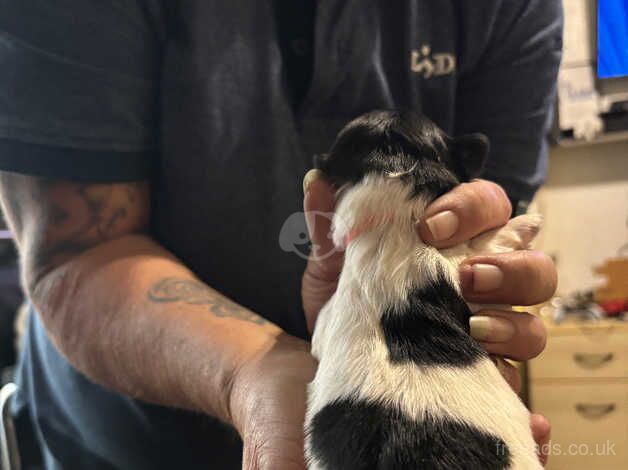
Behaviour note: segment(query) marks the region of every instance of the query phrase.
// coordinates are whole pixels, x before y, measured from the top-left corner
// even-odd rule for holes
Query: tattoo
[[[42,249],[39,253],[38,264],[43,265],[54,263],[60,259],[80,253],[98,244],[115,238],[128,232],[131,224],[136,231],[144,228],[132,223],[130,219],[136,211],[131,195],[125,185],[105,184],[75,184],[61,188],[41,186],[43,192],[42,197],[47,197],[49,211],[51,215]]]
[[[127,194],[128,200],[132,203],[133,203],[140,199],[141,193],[142,187],[143,189],[143,184],[141,183],[133,182],[127,184]]]
[[[153,302],[158,303],[166,303],[183,302],[190,305],[207,305],[209,312],[218,317],[224,318],[228,317],[250,322],[260,325],[267,323],[265,319],[254,313],[225,298],[207,286],[200,282],[187,279],[171,278],[164,278],[152,286],[148,293],[148,299]]]
[[[18,241],[27,277],[36,279],[43,273],[76,255],[101,243],[129,233],[144,232],[148,219],[148,186],[144,183],[77,183],[4,172],[0,172],[0,196],[4,210]]]

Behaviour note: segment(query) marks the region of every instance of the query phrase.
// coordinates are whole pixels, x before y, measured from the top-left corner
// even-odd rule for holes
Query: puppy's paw
[[[490,231],[480,235],[471,240],[469,246],[474,252],[480,254],[509,252],[516,250],[528,249],[532,241],[538,234],[542,226],[543,218],[540,214],[525,214],[512,219],[504,226]]]

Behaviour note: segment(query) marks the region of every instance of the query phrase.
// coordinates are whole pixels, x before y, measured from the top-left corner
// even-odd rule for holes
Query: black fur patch
[[[428,194],[435,198],[456,186],[460,181],[447,169],[442,159],[448,152],[446,135],[429,119],[411,112],[395,111],[375,111],[361,116],[350,122],[340,133],[329,154],[318,160],[317,164],[335,184],[356,183],[367,174],[408,173],[401,179],[414,185],[415,193]]]
[[[368,174],[386,175],[403,173],[402,180],[414,188],[414,196],[421,194],[433,199],[452,189],[463,180],[476,176],[483,166],[488,150],[487,138],[480,138],[476,135],[453,140],[445,134],[428,118],[410,111],[375,111],[358,117],[345,126],[338,136],[329,154],[315,156],[315,166],[325,172],[330,179],[338,186],[348,183],[356,183]]]
[[[441,365],[464,366],[471,365],[480,358],[486,357],[486,353],[476,340],[469,335],[468,324],[471,313],[465,301],[441,272],[438,278],[422,288],[416,289],[409,293],[407,305],[401,310],[387,309],[382,316],[381,323],[389,353],[391,362],[396,363],[413,362],[419,365]]]
[[[411,469],[452,470],[471,469],[494,470],[507,469],[510,464],[510,452],[503,441],[472,426],[444,418],[427,418],[419,422],[414,422],[398,410],[372,403],[358,403],[348,400],[340,400],[327,405],[314,418],[309,431],[313,453],[328,470],[406,470]]]

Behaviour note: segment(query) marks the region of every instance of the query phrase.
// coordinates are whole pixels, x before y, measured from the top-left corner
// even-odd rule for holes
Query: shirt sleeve
[[[158,109],[158,80],[160,56],[160,39],[154,27],[147,17],[147,6],[139,0],[104,1],[100,0],[5,0],[0,3],[0,170],[73,179],[104,180],[128,180],[146,177],[157,149]]]
[[[456,133],[483,132],[490,138],[491,150],[483,177],[501,184],[512,199],[529,201],[545,179],[548,163],[548,147],[546,137],[551,124],[556,82],[562,47],[562,9],[560,0],[533,0],[517,1],[503,0],[494,12],[483,19],[490,34],[486,39],[486,44],[474,64],[459,77],[456,106]],[[485,2],[472,3],[477,7]]]

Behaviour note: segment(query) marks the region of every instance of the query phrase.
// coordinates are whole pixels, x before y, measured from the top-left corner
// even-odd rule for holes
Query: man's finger
[[[329,248],[334,245],[328,235],[331,228],[331,218],[323,215],[333,213],[335,206],[335,195],[333,186],[326,180],[323,173],[319,170],[310,170],[305,176],[303,181],[304,199],[304,208],[307,226],[312,243],[319,249]]]
[[[344,260],[344,253],[336,249],[330,236],[332,219],[332,215],[335,208],[335,189],[326,180],[323,173],[317,170],[312,170],[304,177],[304,210],[312,247],[305,272],[302,279],[302,287],[301,291],[304,311],[308,330],[312,333],[319,312],[322,307],[333,294],[336,288],[337,282]]]
[[[451,247],[469,240],[479,234],[491,229],[504,225],[511,216],[512,208],[506,193],[499,185],[485,180],[477,180],[458,186],[430,204],[418,226],[419,233],[424,242],[439,248]]]
[[[538,451],[539,459],[543,465],[546,465],[549,455],[549,445],[551,433],[551,426],[548,420],[540,414],[531,414],[531,426],[533,437],[537,445]]]
[[[545,347],[547,334],[544,324],[539,317],[523,312],[488,310],[482,310],[470,317],[470,330],[471,336],[478,340],[489,353],[521,361],[531,359],[539,355]]]
[[[343,254],[336,249],[330,236],[331,231],[332,215],[335,208],[335,189],[325,178],[323,173],[318,170],[311,170],[304,176],[304,208],[306,221],[312,246],[308,269],[312,275],[325,280],[333,280],[337,278],[342,266]]]
[[[553,261],[546,255],[537,251],[520,251],[491,255],[482,255],[467,259],[460,266],[460,278],[463,295],[467,301],[484,304],[533,305],[546,301],[554,294],[557,286],[557,274]]]

